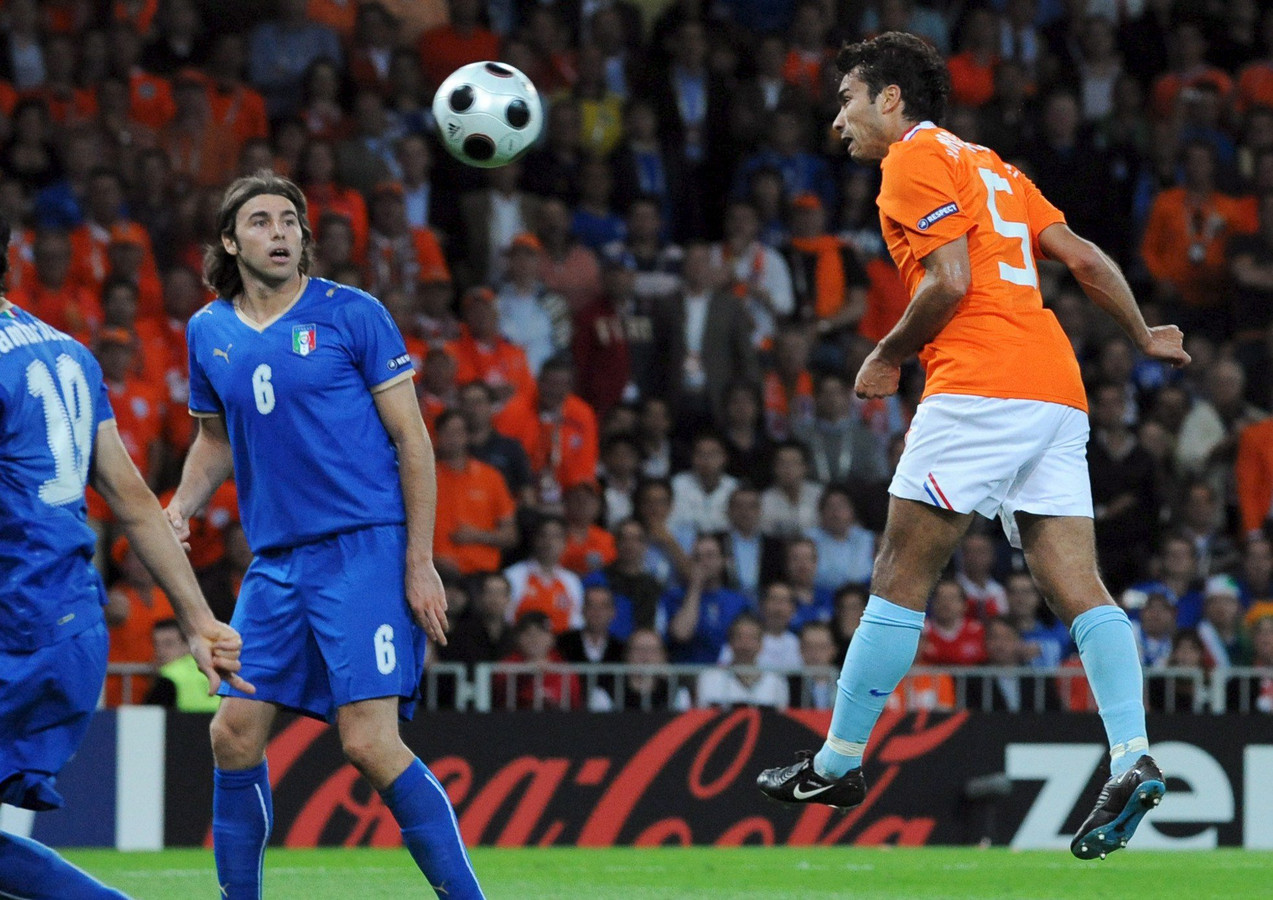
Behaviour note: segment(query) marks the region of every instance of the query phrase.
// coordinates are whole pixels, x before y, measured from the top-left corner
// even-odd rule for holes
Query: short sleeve
[[[198,359],[197,347],[198,343],[198,333],[193,317],[187,327],[189,382],[188,408],[194,416],[213,416],[221,414],[223,410],[222,404]]]
[[[882,213],[899,225],[916,258],[922,259],[934,250],[966,234],[976,223],[961,201],[952,165],[941,145],[934,141],[925,140],[908,147],[904,144],[896,147],[884,160],[878,206]]]
[[[1015,185],[1020,191],[1025,205],[1035,258],[1046,258],[1038,243],[1039,235],[1048,227],[1054,224],[1065,223],[1066,219],[1063,213],[1049,201],[1027,176],[1014,167],[1004,164]]]
[[[368,388],[373,391],[410,375],[414,370],[402,336],[385,307],[378,301],[368,295],[361,295],[349,299],[346,304],[346,318],[353,361]]]
[[[110,403],[109,390],[104,381],[99,378],[97,388],[97,397],[94,407],[95,429],[105,422],[113,420],[114,414]]]

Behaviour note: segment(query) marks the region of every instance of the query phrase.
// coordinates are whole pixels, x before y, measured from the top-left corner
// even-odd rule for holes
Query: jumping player
[[[878,199],[884,235],[912,298],[901,320],[864,361],[854,387],[860,397],[886,397],[897,390],[901,363],[919,351],[927,384],[892,485],[888,521],[875,565],[868,607],[844,661],[830,731],[823,748],[794,765],[766,770],[757,779],[762,791],[778,800],[852,807],[863,801],[866,789],[861,766],[869,735],[885,703],[915,658],[927,598],[975,512],[1000,517],[1011,542],[1023,549],[1029,568],[1052,609],[1071,629],[1107,731],[1112,776],[1071,845],[1075,856],[1095,859],[1126,845],[1144,813],[1158,803],[1165,790],[1164,778],[1148,752],[1141,672],[1130,623],[1100,580],[1095,561],[1092,507],[1085,455],[1088,432],[1085,396],[1076,359],[1054,315],[1043,308],[1035,259],[1045,257],[1065,264],[1094,302],[1114,318],[1144,355],[1182,366],[1189,361],[1176,326],[1147,327],[1120,270],[1102,251],[1067,228],[1064,218],[1025,176],[985,147],[969,144],[938,126],[949,90],[949,75],[940,54],[911,34],[889,33],[840,50],[840,111],[834,123],[854,160],[881,160],[882,183]]]
[[[278,708],[336,722],[345,755],[378,792],[401,826],[404,843],[438,895],[454,900],[482,897],[444,788],[399,737],[398,718],[412,716],[423,664],[425,635],[444,644],[446,596],[431,557],[436,495],[433,454],[411,384],[412,367],[402,337],[382,304],[364,292],[307,275],[313,242],[304,197],[297,185],[268,171],[231,183],[217,217],[220,241],[205,255],[205,279],[218,296],[189,322],[190,409],[200,427],[167,514],[178,534],[232,470],[239,490],[242,528],[255,556],[245,576],[233,619],[250,651],[245,675],[258,686],[254,699],[228,687],[210,728],[215,762],[213,836],[219,881],[226,900],[259,899],[263,854],[273,821],[265,747]]]
[[[106,594],[92,559],[96,536],[87,523],[85,485],[90,481],[106,501],[135,551],[171,600],[195,661],[214,690],[224,679],[246,694],[253,688],[238,675],[240,638],[230,627],[216,621],[158,503],[133,464],[117,430],[99,365],[84,346],[0,296],[0,584],[0,788],[0,802],[36,811],[59,808],[64,801],[56,789],[56,777],[82,741],[103,687],[108,640],[103,613]],[[76,900],[121,900],[124,895],[103,885],[38,842],[0,832],[0,897]],[[10,226],[0,221],[0,247],[8,246]],[[7,257],[0,253],[0,285],[7,271]]]

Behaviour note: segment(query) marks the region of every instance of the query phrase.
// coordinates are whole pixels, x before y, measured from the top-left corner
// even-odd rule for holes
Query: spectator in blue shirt
[[[668,618],[668,633],[672,651],[672,661],[680,663],[716,663],[727,640],[728,630],[735,617],[752,606],[744,595],[726,584],[725,558],[720,539],[714,535],[700,535],[694,543],[690,561],[688,587],[671,590],[661,600]]]
[[[307,0],[278,0],[276,17],[258,25],[251,32],[249,43],[249,80],[265,97],[270,118],[274,119],[296,112],[301,99],[303,79],[311,64],[324,57],[338,66],[343,62],[339,36],[327,27],[309,22],[306,17]]]

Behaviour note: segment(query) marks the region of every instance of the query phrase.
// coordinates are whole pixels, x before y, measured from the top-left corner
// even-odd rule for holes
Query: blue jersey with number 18
[[[0,311],[0,649],[28,652],[70,637],[100,623],[105,597],[100,577],[92,564],[96,536],[88,524],[84,493],[91,467],[94,442],[99,424],[113,417],[99,364],[84,346],[16,306]]]
[[[192,316],[187,329],[190,375],[190,411],[197,416],[224,416],[231,446],[244,533],[254,553],[293,547],[360,528],[406,522],[395,449],[374,405],[374,393],[411,376],[412,366],[399,330],[380,301],[361,291],[314,277],[291,307],[263,329],[241,317],[229,300],[217,299]]]

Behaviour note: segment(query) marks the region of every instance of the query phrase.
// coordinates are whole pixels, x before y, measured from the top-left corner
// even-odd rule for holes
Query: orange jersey
[[[581,576],[589,574],[610,564],[617,556],[615,539],[609,532],[597,525],[589,525],[585,533],[581,534],[573,530],[568,530],[566,546],[561,558],[561,565]]]
[[[530,398],[536,393],[536,383],[528,365],[525,353],[521,348],[498,335],[491,343],[479,341],[473,337],[467,325],[461,325],[461,337],[445,345],[446,352],[457,362],[456,383],[462,385],[475,381],[481,381],[497,389],[505,385],[512,386],[512,394]]]
[[[963,236],[967,238],[971,277],[969,288],[948,324],[919,352],[926,374],[924,397],[942,393],[1047,401],[1087,410],[1085,391],[1071,345],[1052,312],[1043,308],[1035,260],[1039,256],[1038,235],[1048,226],[1066,221],[1063,214],[1044,198],[1031,181],[988,148],[966,143],[948,131],[926,122],[916,126],[890,148],[882,163],[882,183],[878,201],[884,237],[909,293],[913,296],[925,273],[922,260],[936,249]]]
[[[455,543],[451,537],[458,527],[465,525],[484,531],[493,531],[504,520],[511,519],[515,512],[515,503],[499,470],[476,459],[468,459],[463,468],[457,469],[444,462],[436,464],[437,495],[434,546],[434,553],[440,559],[451,562],[464,574],[498,569],[500,561],[500,549],[489,545],[477,543]]]
[[[111,587],[111,592],[127,596],[129,609],[125,621],[109,628],[109,661],[123,663],[150,663],[154,657],[152,635],[153,624],[175,615],[170,603],[165,594],[158,587],[152,587],[145,601],[137,588],[123,581]],[[123,698],[123,677],[111,676],[106,683],[106,705],[118,706]],[[151,678],[134,675],[131,680],[131,691],[128,703],[140,703],[149,689]]]

